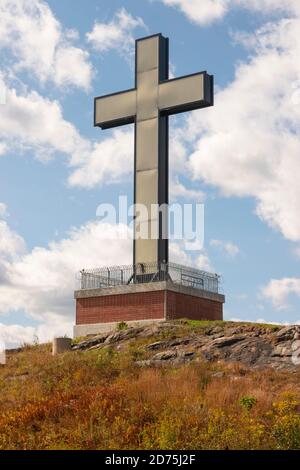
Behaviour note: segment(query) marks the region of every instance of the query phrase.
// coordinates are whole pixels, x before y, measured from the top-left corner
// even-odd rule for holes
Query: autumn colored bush
[[[141,342],[133,342],[120,350],[106,348],[85,352],[74,352],[52,357],[49,345],[26,347],[22,352],[9,354],[7,365],[0,368],[0,449],[300,449],[300,389],[299,374],[269,370],[250,370],[238,364],[195,362],[178,367],[150,368],[140,368],[134,363],[140,355]]]

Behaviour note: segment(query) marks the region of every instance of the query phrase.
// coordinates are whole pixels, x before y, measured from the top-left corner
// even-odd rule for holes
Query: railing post
[[[166,275],[167,273],[167,264],[165,260],[161,263],[160,270],[160,280],[165,281],[167,277]]]

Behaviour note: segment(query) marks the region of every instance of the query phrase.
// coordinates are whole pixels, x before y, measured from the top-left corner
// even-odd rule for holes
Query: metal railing
[[[151,282],[168,281],[185,286],[215,293],[219,293],[220,283],[220,275],[211,273],[173,263],[141,263],[136,265],[129,265],[108,267],[104,267],[96,269],[84,269],[79,272],[77,276],[79,283],[79,289],[91,289],[115,287],[116,286]]]

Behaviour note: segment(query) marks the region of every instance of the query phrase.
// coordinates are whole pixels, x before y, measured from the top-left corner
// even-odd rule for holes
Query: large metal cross
[[[168,115],[206,107],[213,105],[213,77],[204,72],[197,73],[169,80],[169,46],[168,39],[159,34],[136,40],[135,88],[112,94],[95,98],[94,107],[94,125],[106,129],[131,123],[135,123],[134,196],[134,204],[143,204],[148,210],[148,215],[142,219],[141,214],[135,224],[133,264],[168,262],[168,238],[163,236],[163,227],[167,226],[167,211],[161,211],[156,221],[151,220],[151,205],[168,205]],[[138,235],[144,223],[148,228],[154,221],[158,226],[158,238],[139,239]]]

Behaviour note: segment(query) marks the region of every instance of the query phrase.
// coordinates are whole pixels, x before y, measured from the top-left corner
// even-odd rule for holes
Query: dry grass
[[[23,351],[9,356],[7,365],[0,368],[0,449],[300,449],[300,417],[299,413],[300,393],[299,374],[282,373],[270,370],[250,371],[239,365],[197,363],[186,365],[176,369],[138,369],[132,359],[138,354],[139,343],[119,352],[111,349],[72,353],[51,357],[50,345],[29,347]]]

